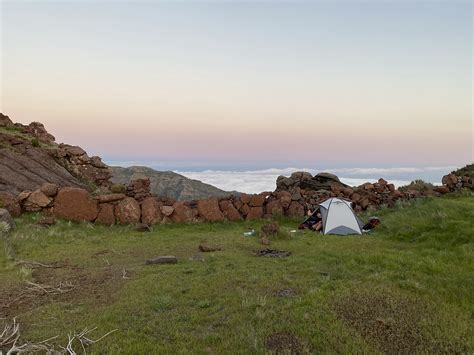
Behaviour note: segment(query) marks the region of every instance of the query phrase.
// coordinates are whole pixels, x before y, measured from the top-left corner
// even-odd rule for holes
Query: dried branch
[[[2,350],[6,350],[6,355],[11,355],[15,354],[41,352],[48,353],[76,355],[77,354],[74,348],[75,341],[79,343],[83,351],[83,354],[87,354],[87,347],[100,341],[117,330],[115,329],[94,340],[89,338],[89,334],[97,329],[96,327],[91,329],[85,328],[79,333],[68,334],[68,342],[65,347],[59,346],[63,350],[58,350],[52,345],[49,342],[54,339],[58,338],[58,335],[37,343],[27,342],[18,346],[18,344],[20,337],[20,325],[16,322],[16,318],[14,318],[11,324],[6,324],[3,331],[0,334],[0,354],[3,354]]]
[[[29,281],[26,281],[27,284],[31,286],[27,287],[27,291],[34,292],[38,292],[46,294],[61,294],[66,293],[71,291],[75,288],[73,284],[72,283],[68,281],[64,282],[59,282],[59,284],[55,286],[45,285],[40,284]]]

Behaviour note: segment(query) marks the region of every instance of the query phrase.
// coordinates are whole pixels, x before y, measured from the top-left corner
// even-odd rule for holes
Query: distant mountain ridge
[[[191,179],[177,173],[170,171],[158,171],[148,167],[140,166],[133,166],[128,168],[118,167],[110,167],[113,175],[111,181],[115,184],[122,184],[127,185],[131,180],[140,176],[147,176],[150,180],[151,192],[159,196],[169,197],[181,201],[186,201],[211,197],[227,197],[234,192],[225,191],[211,185],[202,182],[198,180]]]

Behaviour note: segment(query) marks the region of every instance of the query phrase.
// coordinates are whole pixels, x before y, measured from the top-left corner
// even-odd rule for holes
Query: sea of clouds
[[[366,182],[375,182],[381,177],[396,185],[396,187],[406,185],[416,179],[422,179],[440,185],[441,177],[457,168],[453,166],[448,167],[433,167],[415,168],[411,167],[391,168],[345,168],[327,169],[291,168],[238,171],[215,170],[193,171],[182,171],[176,170],[176,172],[187,177],[207,183],[227,191],[237,191],[249,193],[258,193],[264,191],[273,191],[276,187],[276,180],[279,175],[289,176],[296,171],[306,171],[314,175],[322,171],[327,171],[337,175],[341,181],[351,186],[356,186]]]

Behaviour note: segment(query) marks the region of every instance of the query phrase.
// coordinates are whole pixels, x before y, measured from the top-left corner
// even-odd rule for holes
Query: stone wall
[[[443,185],[422,192],[408,189],[395,189],[394,185],[382,179],[375,183],[366,183],[357,187],[350,187],[341,183],[334,175],[327,174],[312,176],[310,174],[297,172],[285,180],[279,178],[276,191],[253,195],[243,194],[226,198],[211,198],[187,202],[181,202],[168,198],[162,198],[149,194],[149,182],[144,179],[135,180],[128,187],[125,193],[113,193],[93,195],[85,189],[74,187],[66,187],[60,188],[56,185],[47,183],[34,191],[24,191],[18,197],[6,192],[0,192],[0,203],[14,216],[18,216],[23,212],[43,212],[56,217],[77,222],[84,221],[107,225],[143,223],[149,225],[164,223],[185,223],[206,221],[210,222],[252,220],[277,216],[303,217],[308,209],[313,209],[321,202],[330,197],[339,197],[352,200],[355,211],[362,211],[368,208],[376,208],[383,205],[392,206],[399,200],[404,200],[427,196],[436,196],[463,189],[474,189],[472,177],[450,174],[443,177]],[[323,184],[325,188],[318,188],[317,183]]]

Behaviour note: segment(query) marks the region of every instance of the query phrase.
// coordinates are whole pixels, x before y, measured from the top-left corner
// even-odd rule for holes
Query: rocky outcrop
[[[6,191],[17,195],[21,192],[27,190],[34,191],[47,182],[62,187],[79,187],[83,188],[104,187],[110,186],[111,173],[108,167],[102,163],[99,157],[89,157],[85,151],[79,147],[56,143],[54,136],[48,133],[43,125],[38,122],[33,122],[28,125],[13,123],[8,117],[0,113],[0,191]]]
[[[331,190],[332,186],[337,186],[342,188],[348,186],[339,181],[338,177],[332,174],[323,172],[313,176],[309,173],[305,172],[295,172],[289,177],[279,176],[277,179],[277,191],[283,191],[294,190],[295,188],[299,188],[307,190],[312,190],[316,191],[321,190]]]

